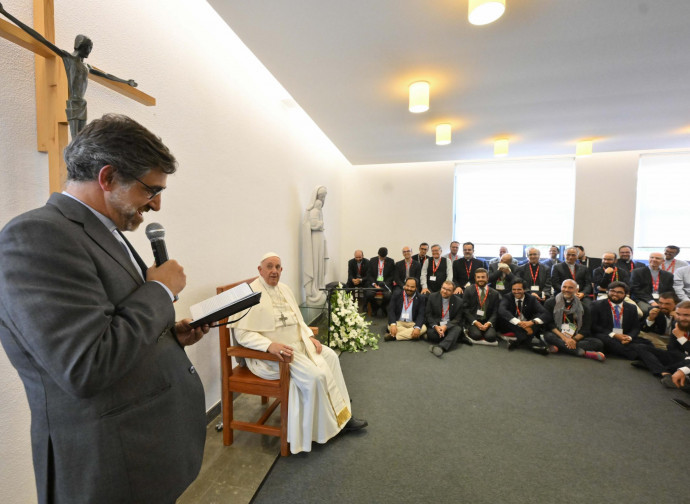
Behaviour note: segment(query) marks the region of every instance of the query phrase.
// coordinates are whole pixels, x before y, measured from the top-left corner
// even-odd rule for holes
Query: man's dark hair
[[[607,290],[611,290],[615,288],[621,288],[625,290],[626,296],[629,292],[629,287],[627,283],[619,281],[616,281],[609,283]]]
[[[468,241],[469,242],[464,242],[463,245],[463,249],[465,245],[469,245],[472,246],[473,251],[474,249],[475,248],[473,243]]]
[[[453,241],[449,244],[452,245],[452,244],[457,243],[459,245],[460,243],[459,242],[454,240],[455,241]]]
[[[526,282],[524,279],[518,278],[512,282],[511,287],[515,285],[518,284],[522,285],[523,289],[524,290]]]
[[[673,300],[675,304],[679,303],[680,299],[674,291],[666,291],[659,294],[659,298],[669,299]]]
[[[417,290],[419,289],[419,285],[418,281],[416,277],[407,277],[405,280],[404,284],[406,284],[408,281],[413,280],[415,283],[415,289]]]
[[[583,246],[579,245],[575,245],[573,246],[583,252],[585,252],[585,250]]]
[[[618,250],[619,250],[619,254],[622,248],[629,248],[633,253],[633,248],[631,246],[627,245],[621,245]]]
[[[429,246],[429,244],[425,242],[421,242],[423,243],[420,243],[419,247],[424,246],[430,247]]]
[[[97,181],[100,170],[107,165],[113,166],[118,174],[127,179],[140,178],[153,168],[168,174],[175,173],[177,164],[173,155],[157,136],[141,125],[127,116],[115,114],[106,114],[101,119],[96,119],[84,127],[65,149],[64,154],[69,181]]]
[[[680,248],[678,246],[672,245],[668,245],[665,247],[674,250],[675,250],[676,254],[678,254],[680,252]]]
[[[387,257],[388,253],[388,249],[385,247],[380,247],[378,250],[378,256],[381,257]]]
[[[475,271],[475,277],[477,273],[484,273],[488,275],[488,271],[484,268],[477,268]]]

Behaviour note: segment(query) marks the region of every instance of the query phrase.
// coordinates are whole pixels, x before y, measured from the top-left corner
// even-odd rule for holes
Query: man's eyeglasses
[[[132,175],[132,179],[133,178],[145,187],[149,194],[149,200],[153,199],[160,194],[161,194],[165,187],[161,187],[155,188],[148,185],[142,181],[138,178]]]

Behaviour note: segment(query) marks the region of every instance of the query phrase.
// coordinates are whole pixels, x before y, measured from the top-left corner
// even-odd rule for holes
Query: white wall
[[[260,256],[269,249],[281,253],[285,270],[283,280],[297,291],[300,287],[299,228],[302,213],[315,185],[326,185],[330,191],[323,211],[331,258],[331,270],[341,263],[338,227],[341,196],[340,172],[351,165],[299,108],[288,108],[281,102],[289,97],[204,0],[163,0],[104,2],[73,0],[55,4],[57,46],[70,50],[75,35],[82,32],[92,38],[95,46],[88,62],[119,77],[136,79],[141,90],[157,98],[157,107],[146,108],[92,82],[87,93],[90,119],[111,111],[129,115],[160,135],[179,160],[179,172],[169,178],[160,213],[147,215],[147,222],[158,221],[166,227],[168,251],[184,265],[189,281],[176,306],[178,319],[188,316],[188,306],[214,294],[216,286],[255,275]],[[15,215],[43,204],[48,196],[47,155],[36,153],[33,55],[0,38],[0,227]],[[0,492],[3,502],[35,502],[29,435],[29,413],[23,387],[4,353],[0,351],[0,454]],[[204,383],[208,409],[220,399],[218,339],[215,329],[202,342],[187,350]],[[32,1],[28,0],[2,0],[6,10],[32,25]],[[135,247],[152,263],[152,254],[142,229],[130,237]]]

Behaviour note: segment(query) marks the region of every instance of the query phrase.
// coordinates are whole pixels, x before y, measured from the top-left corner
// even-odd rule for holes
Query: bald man
[[[236,339],[242,346],[276,355],[281,361],[286,357],[291,357],[290,372],[291,377],[288,412],[288,439],[291,453],[310,452],[312,441],[324,443],[343,430],[358,430],[366,427],[367,421],[353,418],[350,409],[350,401],[336,352],[319,342],[305,323],[290,288],[280,282],[282,271],[281,258],[275,253],[269,252],[262,257],[258,270],[261,276],[249,285],[254,291],[262,293],[260,304],[252,308],[236,326]],[[266,379],[279,379],[279,363],[254,359],[246,359],[247,367],[256,375]]]

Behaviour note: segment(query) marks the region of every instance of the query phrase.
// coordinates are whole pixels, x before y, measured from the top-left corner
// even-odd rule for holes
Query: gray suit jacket
[[[66,196],[53,193],[46,206],[16,217],[0,232],[0,341],[24,384],[32,416],[31,432],[34,467],[39,501],[60,503],[171,502],[194,480],[200,468],[205,438],[205,404],[202,383],[172,332],[175,311],[168,295],[158,283],[143,282],[122,246],[88,208]]]

